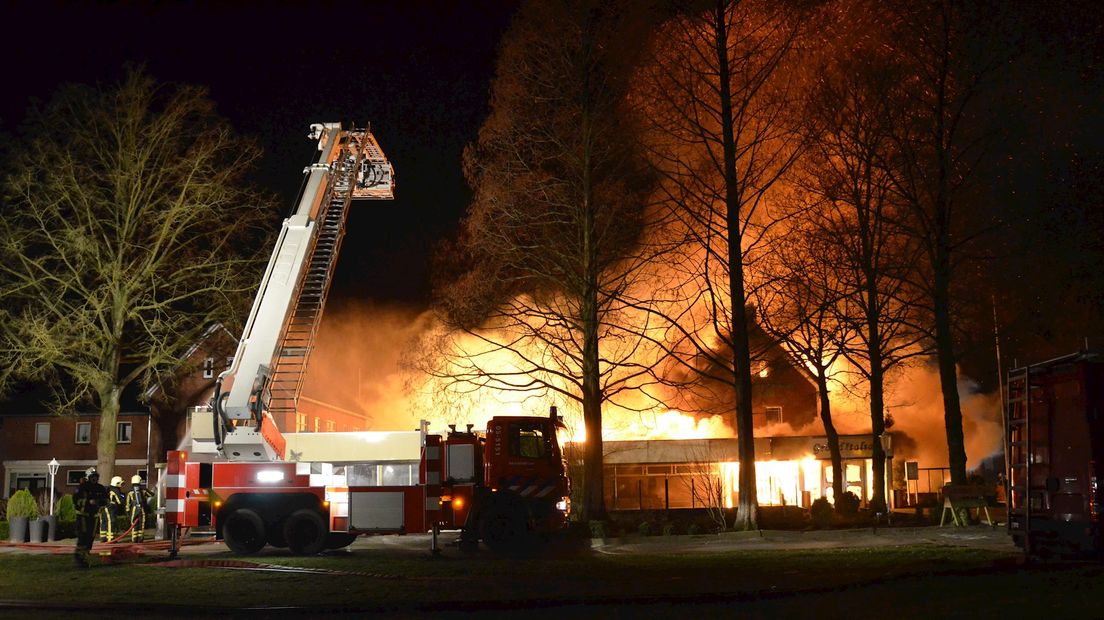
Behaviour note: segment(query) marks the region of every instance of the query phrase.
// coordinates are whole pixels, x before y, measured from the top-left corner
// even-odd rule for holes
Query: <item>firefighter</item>
[[[76,522],[77,538],[74,556],[78,566],[84,568],[89,567],[89,556],[96,530],[96,520],[101,507],[108,503],[108,494],[106,489],[98,483],[99,475],[94,467],[87,470],[74,496],[74,504],[77,514]]]
[[[144,542],[145,513],[150,495],[149,491],[144,488],[142,479],[140,475],[134,475],[131,480],[132,488],[127,494],[125,507],[131,526],[131,542]]]
[[[112,542],[118,533],[118,527],[120,523],[120,516],[124,508],[125,496],[121,488],[123,481],[122,476],[113,476],[110,486],[107,490],[108,496],[108,502],[101,507],[100,518],[100,542]]]

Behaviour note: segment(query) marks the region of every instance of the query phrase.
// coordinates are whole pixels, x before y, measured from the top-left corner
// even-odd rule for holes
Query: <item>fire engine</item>
[[[1085,351],[1008,371],[1005,428],[1006,479],[1008,484],[1008,531],[1029,558],[1056,555],[1090,555],[1104,552],[1104,540],[1102,536],[1100,483],[1104,472],[1104,355],[1095,352]]]
[[[518,549],[541,535],[563,529],[569,512],[570,483],[556,434],[564,425],[553,406],[548,417],[502,416],[492,418],[486,428],[430,433],[426,422],[411,432],[281,433],[273,416],[294,420],[300,391],[344,232],[348,207],[356,201],[393,199],[394,173],[370,129],[344,129],[340,123],[312,124],[310,138],[318,141],[318,159],[304,171],[306,178],[296,210],[285,219],[230,366],[218,376],[210,405],[193,409],[190,418],[191,450],[169,451],[163,478],[165,522],[175,555],[182,533],[189,528],[209,529],[234,552],[250,555],[271,544],[304,555],[348,545],[360,534],[433,532],[434,550],[439,530],[459,530],[460,549],[473,550],[480,541],[497,552]]]

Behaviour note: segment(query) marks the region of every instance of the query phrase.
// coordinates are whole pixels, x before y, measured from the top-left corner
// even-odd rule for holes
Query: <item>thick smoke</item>
[[[430,320],[427,313],[421,313],[399,307],[387,307],[364,302],[350,302],[328,308],[310,360],[308,373],[303,388],[303,395],[326,404],[366,414],[370,420],[368,430],[386,431],[409,430],[417,427],[419,416],[413,401],[405,388],[406,376],[400,363],[403,355],[414,346],[419,335],[426,330]]]

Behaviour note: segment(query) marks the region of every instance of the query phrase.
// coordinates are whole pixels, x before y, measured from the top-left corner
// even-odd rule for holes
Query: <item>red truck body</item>
[[[185,451],[171,451],[168,457],[165,479],[165,522],[177,534],[184,528],[210,528],[237,553],[253,553],[268,545],[290,548],[295,553],[315,553],[323,549],[346,546],[361,534],[421,533],[442,530],[461,530],[460,543],[471,548],[481,540],[492,549],[507,551],[524,544],[535,535],[563,530],[569,513],[570,484],[555,431],[563,425],[554,413],[549,417],[493,417],[486,432],[452,431],[443,436],[423,432],[417,483],[399,485],[363,485],[364,477],[357,475],[358,468],[377,466],[373,463],[190,461]]]
[[[1099,485],[1104,473],[1104,356],[1089,351],[1009,371],[1007,408],[1005,421],[1009,519],[1008,528],[1016,543],[1029,556],[1067,555],[1095,555],[1104,550]]]

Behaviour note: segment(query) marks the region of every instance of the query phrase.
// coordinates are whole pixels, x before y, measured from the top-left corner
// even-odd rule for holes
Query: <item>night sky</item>
[[[47,99],[61,82],[116,84],[128,62],[142,64],[156,80],[206,85],[219,110],[241,134],[256,137],[267,153],[255,177],[257,184],[278,194],[285,212],[292,204],[315,145],[305,138],[310,122],[370,123],[397,172],[397,201],[360,204],[352,211],[331,297],[424,307],[429,297],[428,261],[434,244],[454,230],[470,196],[460,168],[462,148],[473,139],[488,110],[488,98],[498,42],[520,0],[422,2],[262,2],[114,3],[7,2],[0,5],[0,23],[7,25],[0,47],[6,61],[0,108],[0,131],[15,132],[32,98]],[[1057,354],[1089,337],[1104,339],[1096,319],[1072,321],[1047,301],[1075,284],[1087,318],[1104,302],[1104,279],[1099,268],[1104,220],[1099,197],[1104,188],[1104,113],[1104,21],[1094,0],[1072,0],[1064,3],[1019,3],[1013,13],[1025,26],[1026,48],[1005,66],[978,110],[992,137],[978,184],[986,208],[999,210],[1007,242],[981,268],[998,279],[997,289],[1021,291],[1020,306],[1042,310],[1021,315],[1007,333],[1042,334],[1023,338],[1022,356]]]
[[[368,121],[397,173],[397,199],[392,203],[358,203],[351,213],[346,239],[332,291],[334,299],[359,298],[421,305],[428,297],[428,260],[433,243],[455,227],[469,196],[460,165],[462,147],[473,139],[487,111],[488,90],[498,41],[517,2],[323,2],[319,3],[197,2],[182,4],[133,2],[109,3],[8,2],[0,6],[0,23],[7,25],[0,47],[6,62],[0,122],[3,131],[15,133],[32,98],[47,100],[60,82],[115,84],[121,79],[126,63],[142,64],[155,80],[207,86],[220,111],[241,134],[256,137],[266,152],[255,178],[259,186],[278,193],[286,216],[300,186],[302,168],[311,162],[313,143],[306,139],[309,123],[335,121],[362,125]]]

